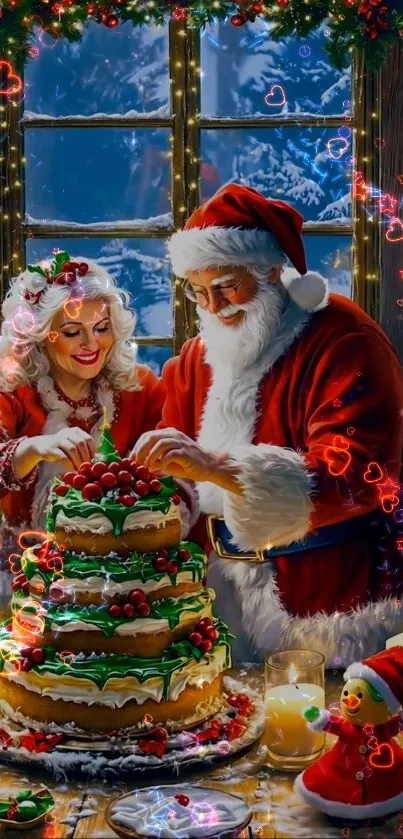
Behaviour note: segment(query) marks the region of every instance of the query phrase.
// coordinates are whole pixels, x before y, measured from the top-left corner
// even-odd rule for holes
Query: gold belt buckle
[[[206,516],[207,528],[209,540],[215,552],[219,558],[239,561],[260,562],[265,562],[264,551],[260,550],[255,552],[238,554],[228,552],[224,547],[220,539],[216,537],[214,525],[216,521],[224,521],[224,517],[210,514]]]

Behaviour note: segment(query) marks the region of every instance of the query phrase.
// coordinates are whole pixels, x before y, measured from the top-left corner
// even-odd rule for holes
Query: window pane
[[[202,35],[201,63],[202,73],[202,104],[201,111],[203,116],[233,117],[294,115],[298,113],[319,114],[343,114],[351,112],[351,70],[337,71],[332,67],[324,50],[327,28],[323,27],[302,41],[292,37],[279,41],[273,41],[270,36],[270,25],[259,18],[237,30],[229,21],[206,27]],[[276,89],[266,103],[265,98],[271,91],[272,85],[281,85],[285,97]],[[275,106],[282,98],[286,99],[283,105]]]
[[[301,211],[307,221],[329,221],[346,224],[351,215],[350,179],[351,175],[351,130],[347,125],[339,128],[277,128],[203,130],[202,135],[202,155],[204,163],[214,166],[221,185],[229,181],[237,181],[260,190],[268,197],[285,200]]]
[[[166,347],[144,346],[140,345],[138,348],[138,361],[148,365],[157,375],[161,375],[162,368],[166,361],[173,356],[173,347]]]
[[[173,334],[172,315],[173,311],[172,298],[172,282],[170,270],[166,255],[166,246],[164,240],[154,239],[113,239],[107,240],[83,237],[63,239],[28,239],[26,243],[26,263],[35,263],[50,256],[55,248],[65,250],[73,256],[79,256],[96,259],[109,271],[119,285],[130,293],[132,305],[138,316],[136,335],[141,336],[155,335],[161,337],[169,337]]]
[[[84,29],[82,41],[77,43],[69,43],[63,38],[57,41],[38,29],[34,45],[39,51],[39,55],[27,61],[25,72],[25,110],[31,112],[56,116],[66,115],[121,114],[134,110],[142,113],[162,109],[161,116],[168,115],[169,105],[168,26],[158,28],[151,26],[136,28],[129,22],[112,29],[94,22]]]
[[[170,133],[168,129],[138,129],[134,130],[97,128],[50,129],[33,129],[26,132],[25,151],[27,160],[26,171],[26,212],[35,219],[71,221],[82,223],[142,218],[164,214],[170,210],[169,192],[170,188]]]
[[[306,235],[304,239],[308,268],[319,272],[328,279],[331,291],[352,298],[352,237],[345,236]]]

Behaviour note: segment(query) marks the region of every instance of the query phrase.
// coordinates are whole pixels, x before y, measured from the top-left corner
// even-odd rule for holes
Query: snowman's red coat
[[[295,306],[273,341],[258,361],[235,381],[206,364],[204,342],[198,337],[186,342],[179,356],[168,362],[163,373],[167,394],[161,427],[176,427],[212,451],[229,453],[240,468],[243,496],[237,496],[206,482],[198,485],[203,512],[222,514],[239,547],[256,549],[286,545],[305,536],[310,530],[360,516],[379,508],[380,498],[377,483],[367,481],[368,464],[377,461],[384,475],[399,483],[403,441],[403,383],[401,366],[391,344],[379,326],[354,303],[338,295],[331,295],[329,306],[310,317]],[[237,635],[243,635],[249,645],[238,654],[260,660],[273,649],[301,646],[323,651],[328,662],[346,665],[384,648],[384,640],[403,627],[402,576],[396,544],[384,544],[380,553],[370,531],[350,542],[275,560],[268,566],[212,559],[210,581],[218,591],[217,607]],[[341,448],[332,464],[332,447]],[[335,477],[330,471],[344,472]]]
[[[323,712],[321,726],[310,725],[314,730],[319,728],[325,731],[339,736],[335,746],[296,778],[295,789],[305,802],[330,816],[357,820],[397,813],[403,807],[403,751],[393,738],[403,729],[401,716],[394,716],[385,724],[365,729]],[[323,726],[325,714],[328,719]]]

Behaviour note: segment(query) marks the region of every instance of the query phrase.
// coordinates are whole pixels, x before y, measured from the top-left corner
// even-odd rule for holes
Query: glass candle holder
[[[300,771],[318,758],[324,746],[325,738],[324,733],[311,731],[302,713],[311,706],[316,706],[323,710],[325,706],[324,673],[324,657],[319,653],[308,650],[293,649],[275,652],[265,660],[265,704],[266,724],[264,742],[268,749],[268,762],[276,768],[291,771]]]

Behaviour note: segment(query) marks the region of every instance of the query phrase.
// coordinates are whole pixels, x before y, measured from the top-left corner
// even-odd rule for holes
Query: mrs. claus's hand
[[[147,432],[141,435],[134,448],[132,454],[138,463],[146,465],[151,472],[163,473],[175,477],[200,482],[211,480],[213,476],[216,460],[215,455],[204,450],[194,441],[186,435],[173,428],[165,429]]]

